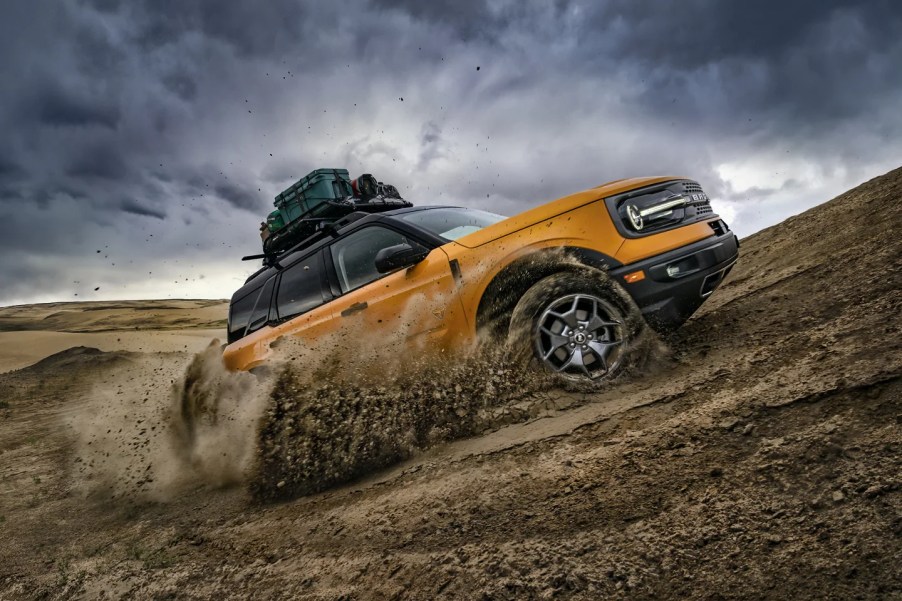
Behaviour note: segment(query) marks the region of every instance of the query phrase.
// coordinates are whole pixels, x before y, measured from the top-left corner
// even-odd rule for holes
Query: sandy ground
[[[0,307],[0,373],[20,369],[58,352],[77,346],[93,347],[108,352],[124,351],[128,352],[165,353],[178,351],[199,352],[214,338],[225,339],[225,323],[229,302],[220,300],[160,300],[156,301],[102,301],[71,303],[50,303],[22,306]]]
[[[902,169],[742,241],[742,258],[728,280],[688,324],[666,341],[670,351],[643,374],[591,395],[546,390],[536,401],[496,407],[516,423],[486,428],[485,434],[420,450],[404,461],[315,494],[276,503],[258,503],[249,491],[261,482],[248,418],[272,420],[275,413],[250,380],[228,381],[233,407],[216,426],[227,434],[186,457],[172,433],[171,393],[192,356],[187,352],[68,351],[0,377],[0,598],[518,599],[689,598],[902,599],[902,344],[900,334],[902,303]],[[456,394],[474,394],[463,386],[438,391],[437,402],[457,403]],[[428,394],[432,381],[413,387]],[[347,452],[336,439],[333,452]]]
[[[200,352],[214,337],[225,341],[226,329],[209,329],[199,328],[187,330],[137,331],[118,331],[79,333],[36,330],[32,331],[0,332],[0,373],[20,369],[58,352],[77,346],[92,347],[108,352],[124,351],[128,352],[167,353],[179,351],[192,352]]]

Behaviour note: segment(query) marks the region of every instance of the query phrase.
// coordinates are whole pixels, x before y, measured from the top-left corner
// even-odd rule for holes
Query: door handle
[[[342,317],[346,317],[361,311],[368,307],[368,302],[359,302],[351,305],[340,313]]]

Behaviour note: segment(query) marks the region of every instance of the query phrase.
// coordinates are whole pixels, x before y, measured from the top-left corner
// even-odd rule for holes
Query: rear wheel
[[[522,363],[534,363],[559,378],[570,381],[593,382],[610,380],[628,365],[635,344],[645,324],[630,297],[603,272],[592,268],[583,268],[577,270],[557,273],[540,280],[525,293],[513,311],[509,338],[510,350]]]

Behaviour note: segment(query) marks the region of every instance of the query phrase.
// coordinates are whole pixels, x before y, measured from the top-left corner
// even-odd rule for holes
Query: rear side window
[[[268,280],[262,289],[248,323],[247,335],[263,327],[269,321],[269,312],[275,280],[275,277]]]
[[[323,304],[324,300],[322,292],[322,259],[319,252],[283,270],[277,296],[277,304],[279,317],[284,319],[306,312]]]
[[[258,297],[260,296],[260,289],[258,288],[242,298],[232,302],[230,308],[228,338],[229,343],[233,342],[243,337],[244,333]]]

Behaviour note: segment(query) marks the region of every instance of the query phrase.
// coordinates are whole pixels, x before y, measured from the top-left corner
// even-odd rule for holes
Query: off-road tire
[[[518,364],[546,372],[559,383],[593,387],[609,382],[627,372],[646,354],[648,327],[631,297],[603,271],[588,267],[569,269],[544,278],[528,289],[518,302],[512,313],[507,343],[509,358]],[[557,369],[540,355],[539,322],[556,303],[583,303],[587,308],[592,304],[589,299],[597,299],[598,314],[607,316],[610,326],[595,330],[604,334],[597,335],[595,348],[605,347],[612,361],[609,369],[604,369],[602,364],[596,364],[592,377],[572,365],[563,371]],[[573,335],[566,344],[560,347],[562,356],[572,350],[580,351],[580,344],[593,342],[585,339],[585,327],[580,332],[574,326]],[[598,353],[588,348],[585,356],[599,357]],[[615,332],[620,341],[613,340]]]

